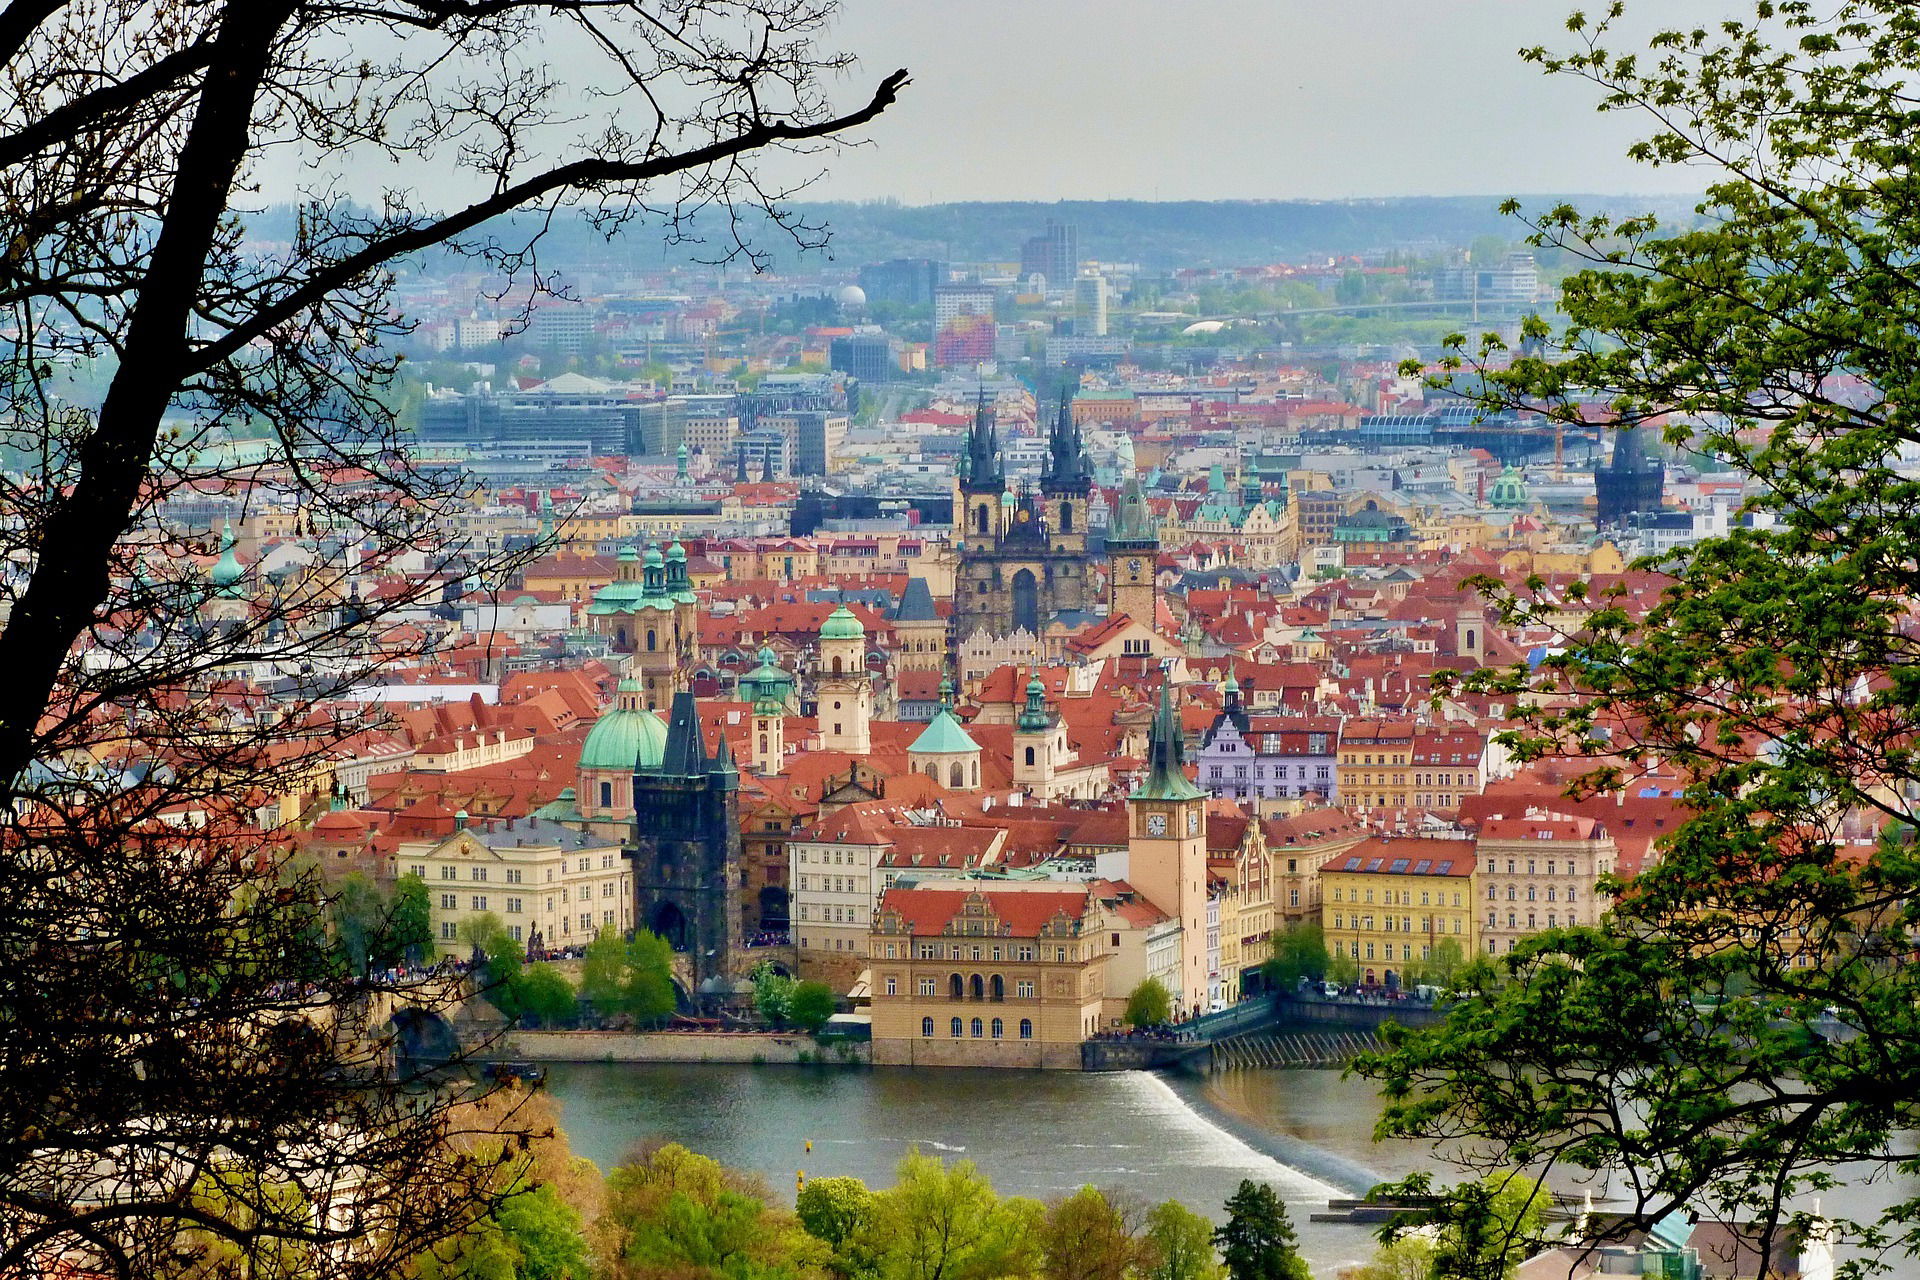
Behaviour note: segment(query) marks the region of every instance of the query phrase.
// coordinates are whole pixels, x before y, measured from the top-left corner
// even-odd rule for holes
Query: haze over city
[[[0,1274],[47,1280],[1821,1280],[1920,1274],[1920,409],[1920,8],[1905,0],[1675,0],[1602,21],[1539,3],[713,0],[0,0]]]

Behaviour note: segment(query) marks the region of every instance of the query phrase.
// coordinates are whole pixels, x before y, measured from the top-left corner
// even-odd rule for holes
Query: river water
[[[646,1139],[670,1139],[730,1165],[759,1172],[778,1194],[790,1197],[797,1169],[811,1176],[852,1175],[875,1187],[891,1184],[894,1165],[909,1148],[975,1163],[1001,1193],[1049,1199],[1089,1183],[1151,1202],[1174,1198],[1213,1218],[1242,1178],[1268,1182],[1287,1201],[1306,1258],[1319,1278],[1367,1257],[1375,1246],[1369,1226],[1309,1221],[1331,1197],[1361,1194],[1372,1182],[1428,1170],[1444,1181],[1460,1173],[1429,1145],[1371,1141],[1381,1103],[1366,1083],[1323,1070],[1248,1070],[1194,1080],[1137,1072],[1093,1074],[986,1070],[653,1064],[554,1064],[547,1079],[574,1151],[607,1169]],[[1829,1192],[1846,1210],[1857,1213],[1915,1188],[1882,1185]],[[1890,1275],[1920,1277],[1920,1269],[1904,1261]]]

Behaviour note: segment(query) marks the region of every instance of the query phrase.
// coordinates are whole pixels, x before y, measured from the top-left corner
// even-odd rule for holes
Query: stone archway
[[[403,1070],[423,1070],[443,1066],[455,1060],[460,1054],[459,1040],[450,1022],[437,1011],[409,1006],[396,1009],[388,1024],[392,1054]]]
[[[662,900],[655,905],[649,914],[647,926],[649,930],[667,941],[674,951],[681,952],[688,950],[690,939],[690,923],[681,908],[671,900]]]

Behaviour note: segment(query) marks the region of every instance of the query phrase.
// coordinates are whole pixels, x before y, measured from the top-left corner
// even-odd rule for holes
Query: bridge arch
[[[417,1069],[445,1066],[460,1055],[459,1039],[450,1022],[439,1012],[414,1006],[403,1006],[395,1009],[386,1026],[394,1057],[403,1067]]]

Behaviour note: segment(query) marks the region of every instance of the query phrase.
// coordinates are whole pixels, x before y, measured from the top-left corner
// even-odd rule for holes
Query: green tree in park
[[[1213,1242],[1213,1225],[1206,1219],[1173,1199],[1155,1206],[1148,1214],[1145,1233],[1151,1252],[1143,1273],[1150,1280],[1219,1280],[1222,1270]]]
[[[1262,967],[1269,985],[1283,991],[1293,991],[1302,979],[1321,980],[1326,976],[1330,961],[1322,926],[1318,921],[1308,921],[1277,930],[1272,934],[1272,954]]]
[[[1503,979],[1452,1001],[1440,1028],[1385,1031],[1386,1049],[1357,1064],[1386,1090],[1385,1135],[1476,1139],[1491,1159],[1605,1175],[1630,1198],[1626,1226],[1642,1226],[1680,1208],[1756,1223],[1766,1239],[1794,1226],[1793,1198],[1820,1194],[1837,1236],[1885,1259],[1920,1253],[1920,1196],[1862,1215],[1859,1198],[1831,1194],[1834,1167],[1912,1178],[1920,1169],[1907,1135],[1920,1123],[1920,969],[1912,964],[1920,874],[1911,834],[1920,819],[1920,656],[1910,615],[1920,584],[1920,486],[1901,459],[1920,439],[1920,202],[1919,8],[1892,0],[1844,0],[1832,6],[1757,0],[1738,19],[1659,34],[1646,50],[1618,47],[1614,7],[1570,20],[1567,50],[1526,53],[1548,72],[1599,86],[1603,110],[1636,113],[1647,131],[1631,154],[1652,165],[1686,165],[1709,185],[1695,218],[1676,226],[1555,206],[1528,216],[1533,243],[1582,266],[1564,281],[1557,322],[1526,321],[1527,354],[1458,335],[1441,377],[1468,380],[1486,408],[1523,406],[1566,423],[1604,416],[1710,459],[1746,480],[1742,522],[1656,562],[1667,579],[1658,598],[1638,604],[1614,589],[1590,588],[1482,582],[1509,623],[1553,626],[1566,638],[1537,670],[1492,670],[1449,683],[1493,695],[1522,717],[1506,744],[1520,763],[1555,755],[1588,761],[1578,794],[1619,792],[1654,763],[1684,780],[1679,816],[1605,922],[1524,941],[1499,959]],[[1809,1035],[1831,1009],[1845,1036]]]
[[[792,979],[777,972],[770,963],[762,961],[752,973],[755,1010],[764,1021],[776,1027],[785,1026],[791,1012],[791,1000],[795,984]]]
[[[526,967],[515,981],[517,999],[523,1016],[543,1025],[552,1026],[571,1022],[578,1012],[578,1000],[573,985],[554,964],[538,963]]]
[[[672,1015],[676,1005],[672,976],[672,953],[670,945],[657,935],[642,929],[626,940],[610,929],[604,929],[587,948],[583,961],[582,995],[598,1012],[628,1017],[642,1025],[656,1023]]]
[[[868,1247],[881,1280],[992,1280],[1033,1274],[1039,1263],[1038,1242],[1044,1210],[1037,1202],[1019,1197],[1001,1199],[969,1160],[949,1166],[914,1149],[898,1164],[894,1186],[877,1194],[867,1233]]]
[[[667,1144],[619,1166],[609,1175],[601,1231],[607,1243],[609,1274],[616,1280],[672,1275],[720,1280],[792,1280],[824,1269],[829,1257],[828,1245],[808,1235],[794,1215],[772,1204],[770,1193],[755,1180],[675,1144]]]
[[[796,1211],[803,1226],[809,1233],[837,1250],[854,1238],[868,1223],[874,1208],[874,1196],[858,1178],[841,1176],[810,1179],[796,1196]]]
[[[835,1013],[836,1001],[832,989],[824,982],[808,980],[794,983],[789,992],[786,1003],[786,1017],[797,1027],[811,1033],[818,1033]]]
[[[1270,1185],[1243,1180],[1224,1204],[1229,1220],[1216,1230],[1213,1237],[1230,1280],[1311,1280],[1308,1267],[1297,1251],[1297,1238],[1285,1206]]]
[[[1522,1261],[1540,1251],[1547,1242],[1546,1218],[1552,1195],[1537,1178],[1508,1170],[1457,1186],[1446,1196],[1434,1197],[1431,1176],[1422,1173],[1374,1189],[1374,1196],[1432,1202],[1432,1207],[1399,1214],[1379,1233],[1386,1247],[1375,1262],[1404,1271],[1412,1266],[1411,1257],[1423,1253],[1430,1259],[1432,1275],[1463,1280],[1505,1280]]]
[[[423,878],[417,874],[409,873],[398,877],[395,883],[388,936],[386,960],[391,964],[420,962],[433,951],[434,943],[429,891]]]
[[[1048,1206],[1040,1233],[1041,1273],[1047,1280],[1131,1280],[1146,1273],[1154,1252],[1146,1240],[1136,1234],[1135,1225],[1125,1207],[1092,1186],[1085,1186]]]
[[[480,963],[475,976],[481,984],[484,996],[510,1022],[517,1021],[523,1011],[520,983],[524,962],[524,947],[510,935],[503,920],[496,913],[486,912],[463,921],[459,929],[460,939],[473,949]]]
[[[1148,977],[1140,982],[1128,996],[1124,1014],[1125,1021],[1132,1027],[1141,1028],[1163,1026],[1172,1020],[1172,999],[1166,987],[1157,977]]]

